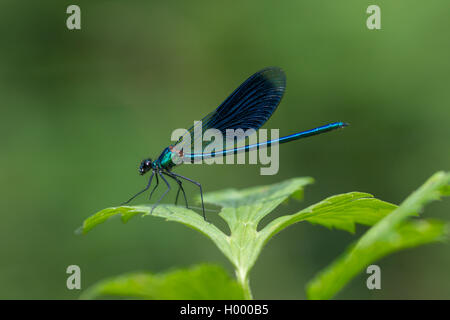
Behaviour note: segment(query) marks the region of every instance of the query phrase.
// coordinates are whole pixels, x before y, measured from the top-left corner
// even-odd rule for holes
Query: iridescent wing
[[[269,119],[279,104],[284,94],[286,83],[286,78],[283,70],[277,67],[269,67],[258,72],[251,76],[243,83],[215,110],[201,120],[202,128],[199,124],[190,128],[174,145],[180,148],[193,147],[195,139],[202,139],[203,133],[208,129],[213,128],[219,130],[225,138],[227,129],[241,129],[245,130],[252,129],[257,130]],[[190,134],[190,141],[185,137]],[[210,142],[203,142],[203,147]],[[190,142],[190,146],[186,145]]]

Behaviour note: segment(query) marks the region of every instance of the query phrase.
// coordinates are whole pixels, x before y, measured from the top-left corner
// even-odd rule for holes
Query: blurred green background
[[[450,58],[449,22],[450,4],[447,0],[423,1],[313,1],[147,1],[23,1],[1,0],[0,5],[0,65],[1,121],[0,191],[2,202],[0,232],[0,298],[74,299],[80,292],[66,289],[66,267],[74,263],[82,268],[82,289],[106,277],[137,270],[158,272],[203,262],[216,262],[224,265],[232,272],[230,264],[204,236],[181,225],[151,218],[135,219],[123,226],[119,220],[108,222],[85,236],[73,234],[85,218],[103,208],[119,204],[145,185],[146,179],[137,174],[137,165],[146,156],[156,157],[169,143],[173,128],[186,128],[216,107],[248,76],[266,66],[281,66],[287,74],[287,90],[281,105],[265,127],[281,129],[280,134],[285,135],[334,121],[348,121],[351,127],[280,147],[280,172],[274,176],[260,176],[258,166],[185,166],[176,171],[201,182],[206,192],[232,187],[240,188],[277,182],[291,177],[312,176],[317,182],[306,189],[304,201],[279,208],[274,215],[291,213],[333,194],[354,191],[363,191],[397,204],[436,171],[450,169]],[[305,283],[341,253],[365,228],[359,227],[355,236],[304,223],[293,226],[270,242],[252,271],[251,283],[255,299],[303,299]],[[365,285],[367,275],[361,274],[336,297],[343,299],[450,298],[450,248],[448,244],[433,244],[393,255],[378,262],[382,271],[382,290],[369,291]],[[82,30],[72,32],[66,28],[66,7],[78,3],[82,13]],[[366,28],[366,8],[371,4],[380,5],[382,30],[372,32]],[[426,216],[450,220],[450,202],[446,200],[426,207]],[[187,187],[192,198],[198,193],[194,187]],[[174,192],[165,201],[173,202]],[[211,212],[211,220],[218,221]]]

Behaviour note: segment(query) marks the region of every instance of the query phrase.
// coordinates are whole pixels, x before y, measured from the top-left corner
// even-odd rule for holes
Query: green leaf
[[[180,206],[168,205],[159,205],[150,215],[152,205],[143,205],[141,206],[131,206],[113,207],[104,209],[85,220],[81,228],[81,232],[85,234],[97,226],[115,215],[120,215],[124,223],[128,222],[128,220],[137,215],[145,216],[149,215],[164,218],[168,221],[175,221],[186,225],[202,233],[215,242],[215,243],[224,254],[229,254],[229,247],[226,235],[214,225],[204,221],[203,217],[193,211]]]
[[[230,229],[231,233],[227,238],[229,246],[229,253],[225,253],[236,268],[236,275],[238,280],[246,290],[246,297],[251,298],[248,279],[248,274],[255,262],[261,251],[265,241],[261,236],[261,232],[257,231],[258,223],[268,214],[274,210],[277,206],[285,201],[294,193],[299,197],[304,186],[313,182],[312,178],[294,178],[286,181],[268,186],[255,187],[238,191],[234,189],[218,192],[210,193],[205,196],[205,202],[212,203],[223,207],[219,214],[227,223]]]
[[[116,297],[132,299],[185,300],[229,300],[244,299],[244,294],[242,288],[235,280],[232,280],[225,270],[220,266],[204,264],[187,269],[182,269],[160,274],[154,274],[146,272],[140,272],[127,274],[101,281],[88,289],[81,295],[80,299],[93,299],[103,297]]]
[[[170,205],[159,205],[151,215],[182,223],[201,232],[211,239],[231,262],[235,266],[237,279],[244,289],[246,298],[250,299],[251,295],[248,279],[248,274],[260,253],[265,243],[275,234],[288,226],[300,221],[306,221],[353,232],[356,223],[372,225],[396,207],[394,205],[375,199],[371,194],[354,192],[330,197],[321,202],[292,215],[283,216],[274,220],[258,232],[258,224],[262,219],[290,197],[301,199],[304,187],[314,181],[310,178],[296,178],[268,186],[263,186],[240,190],[231,189],[205,194],[204,201],[221,206],[222,210],[219,214],[228,224],[230,231],[230,235],[225,234],[211,223],[205,222],[201,216],[191,210]],[[105,209],[85,220],[81,231],[85,233],[114,215],[120,215],[125,223],[131,218],[139,214],[145,216],[150,214],[151,206],[126,206]]]
[[[276,219],[269,223],[262,232],[268,238],[292,224],[301,221],[307,221],[314,224],[319,224],[329,228],[335,228],[351,232],[355,232],[355,224],[357,223],[370,226],[374,224],[397,207],[395,205],[376,199],[371,194],[356,192],[352,192],[330,197],[295,214],[283,216]]]
[[[421,220],[411,222],[406,219],[411,216],[417,215],[424,205],[433,200],[438,200],[442,196],[448,195],[448,188],[450,184],[450,173],[438,172],[431,177],[428,181],[412,194],[396,209],[372,227],[353,245],[340,257],[316,276],[307,286],[307,294],[310,299],[330,299],[340,290],[357,274],[374,261],[401,249],[414,247],[423,244],[444,239],[447,234],[448,226],[441,222]]]

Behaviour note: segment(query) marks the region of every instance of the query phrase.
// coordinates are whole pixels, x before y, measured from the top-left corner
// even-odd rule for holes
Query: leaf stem
[[[237,281],[238,281],[242,288],[244,292],[244,298],[247,300],[253,300],[253,298],[250,287],[249,282],[248,276],[248,272],[246,272],[242,270],[237,269],[236,272]]]

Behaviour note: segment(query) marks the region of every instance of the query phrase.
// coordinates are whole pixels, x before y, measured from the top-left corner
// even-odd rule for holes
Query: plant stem
[[[253,298],[250,287],[249,282],[248,275],[247,277],[247,272],[240,270],[236,270],[236,273],[237,279],[241,286],[244,292],[244,298],[247,300],[252,300]]]

